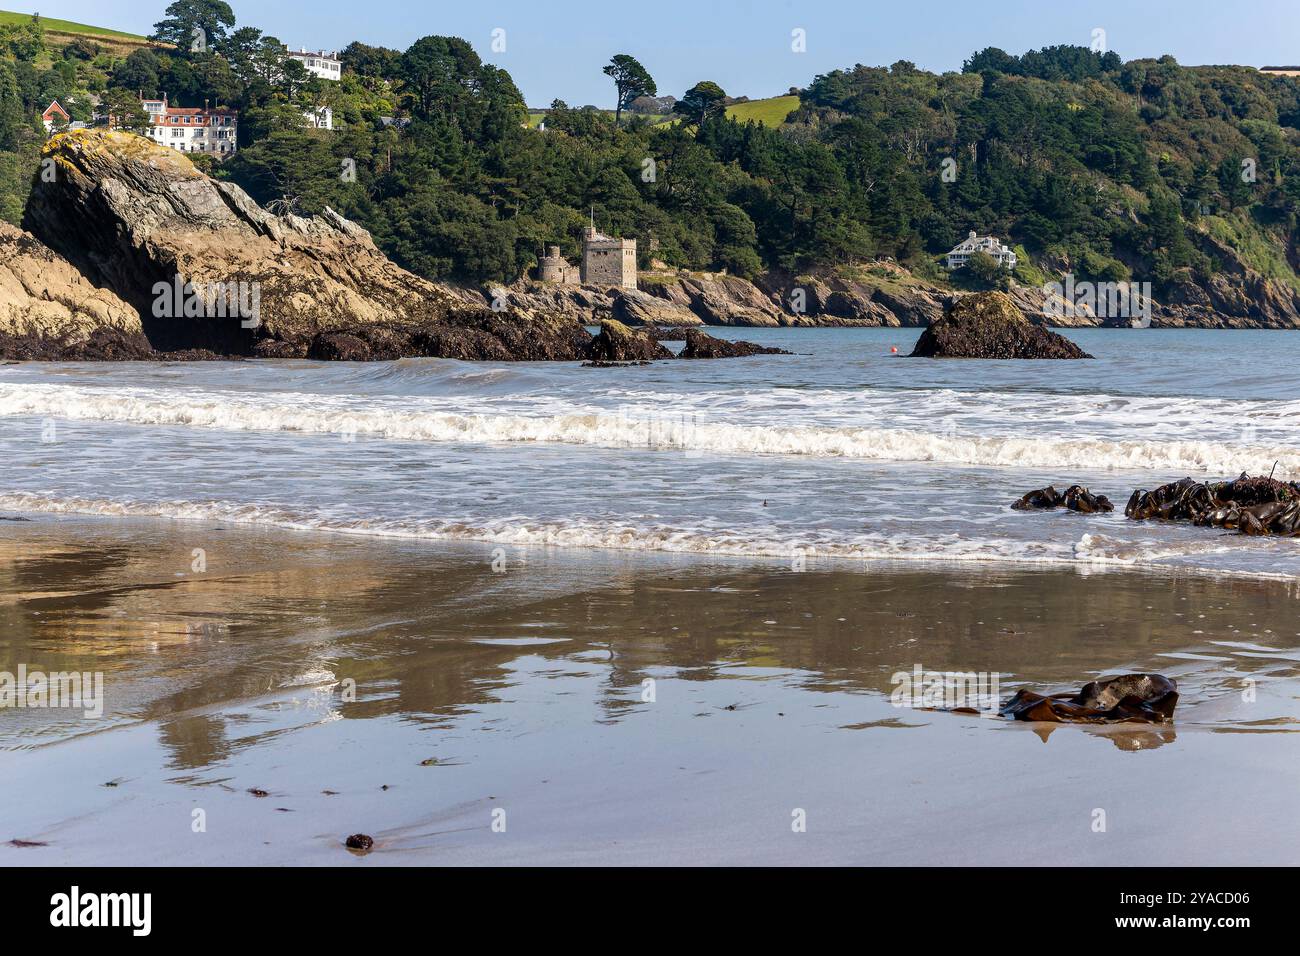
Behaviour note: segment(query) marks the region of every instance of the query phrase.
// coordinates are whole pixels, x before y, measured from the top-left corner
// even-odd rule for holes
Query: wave
[[[955,533],[926,535],[869,533],[837,538],[821,532],[785,536],[714,529],[632,525],[614,522],[537,520],[520,517],[484,519],[345,518],[276,506],[210,501],[141,501],[43,495],[35,493],[0,493],[0,511],[190,521],[210,521],[299,532],[317,532],[386,538],[461,541],[523,548],[550,547],[652,552],[778,560],[799,571],[821,560],[919,564],[1003,564],[1019,566],[1163,570],[1296,582],[1300,574],[1216,566],[1196,561],[1230,549],[1201,542],[1183,544],[1132,541],[1086,533],[1076,542],[1030,541],[997,537],[965,537]]]
[[[0,416],[20,415],[141,425],[179,426],[237,431],[359,435],[397,441],[453,443],[557,443],[604,447],[672,450],[693,454],[786,455],[888,462],[922,462],[1045,469],[1141,469],[1161,472],[1235,475],[1242,471],[1266,472],[1277,462],[1278,476],[1300,475],[1300,450],[1289,446],[1270,446],[1190,439],[1160,441],[1020,435],[974,435],[921,429],[819,425],[781,426],[704,421],[694,413],[660,412],[637,405],[616,410],[527,415],[501,413],[464,414],[399,406],[357,408],[348,398],[285,393],[247,398],[218,393],[180,393],[164,396],[150,389],[103,389],[42,385],[0,385]]]

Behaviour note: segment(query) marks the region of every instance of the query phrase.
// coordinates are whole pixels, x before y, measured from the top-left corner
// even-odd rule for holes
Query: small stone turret
[[[560,253],[560,247],[555,245],[547,247],[547,254],[540,259],[538,277],[541,281],[562,284],[577,284],[579,280],[579,270],[568,262]]]

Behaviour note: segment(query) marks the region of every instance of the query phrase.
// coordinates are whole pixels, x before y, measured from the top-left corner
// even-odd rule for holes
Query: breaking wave
[[[1226,569],[1198,563],[1197,557],[1219,553],[1224,548],[1197,541],[1182,547],[1153,542],[1143,544],[1086,533],[1075,543],[939,534],[901,534],[863,533],[844,536],[814,531],[784,537],[768,534],[662,525],[639,526],[618,522],[538,520],[520,517],[480,519],[347,518],[277,506],[177,500],[155,502],[11,493],[0,495],[0,511],[192,521],[211,521],[293,531],[344,534],[386,538],[460,541],[526,548],[551,547],[655,552],[778,560],[810,566],[819,560],[867,562],[1005,564],[1021,566],[1070,566],[1075,568],[1172,570],[1296,582],[1298,575],[1272,571]]]
[[[903,427],[743,424],[701,420],[695,413],[658,412],[648,408],[527,415],[503,413],[464,414],[411,407],[409,402],[358,407],[343,398],[281,392],[252,399],[217,393],[181,393],[163,398],[149,389],[102,389],[28,384],[0,386],[0,415],[45,417],[130,424],[309,434],[350,434],[396,441],[480,444],[507,443],[552,443],[619,448],[642,448],[713,454],[805,456],[887,462],[931,462],[978,466],[1008,466],[1047,469],[1131,469],[1230,476],[1242,471],[1267,472],[1276,462],[1279,476],[1300,475],[1300,448],[1284,446],[1215,441],[1187,438],[1161,441],[998,434],[977,435]]]

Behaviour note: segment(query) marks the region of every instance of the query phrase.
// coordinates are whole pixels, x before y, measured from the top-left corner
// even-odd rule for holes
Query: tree
[[[246,89],[258,79],[257,62],[261,45],[262,31],[253,27],[241,27],[233,32],[224,45],[222,52],[229,63],[233,74]]]
[[[413,113],[426,119],[436,111],[445,115],[455,115],[468,105],[482,66],[480,59],[466,40],[454,37],[426,36],[418,40],[401,55],[397,69],[398,75],[405,85]]]
[[[140,132],[146,131],[151,124],[148,115],[144,110],[137,95],[130,90],[114,88],[106,91],[102,98],[103,105],[109,117],[111,125],[121,129]]]
[[[718,84],[710,81],[701,81],[691,88],[674,104],[673,111],[685,117],[688,124],[700,126],[711,117],[722,114],[725,109],[726,94]]]
[[[619,54],[612,57],[610,63],[603,68],[603,73],[613,79],[616,87],[616,123],[620,122],[622,111],[630,106],[633,101],[643,96],[657,97],[657,87],[655,81],[640,62],[629,54]]]
[[[165,10],[166,17],[154,25],[153,40],[172,44],[183,54],[188,51],[201,52],[221,49],[227,35],[227,30],[234,27],[235,17],[231,6],[223,0],[175,0]]]
[[[1000,263],[993,257],[981,251],[976,251],[969,257],[965,268],[973,276],[982,283],[988,286],[996,286],[1004,273]]]
[[[344,69],[352,72],[367,81],[367,87],[374,89],[378,81],[387,80],[396,76],[401,52],[384,47],[374,46],[354,41],[341,51],[340,58]]]

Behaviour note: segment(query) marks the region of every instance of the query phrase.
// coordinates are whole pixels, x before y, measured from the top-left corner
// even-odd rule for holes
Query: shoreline
[[[780,569],[732,559],[550,549],[510,552],[498,573],[487,547],[231,528],[209,538],[206,572],[190,571],[192,539],[172,523],[69,518],[1,524],[0,670],[17,664],[106,672],[107,715],[98,722],[33,710],[11,712],[0,742],[0,769],[44,799],[16,801],[1,837],[49,845],[0,848],[3,864],[390,864],[1023,863],[1064,854],[1080,865],[1112,863],[1115,839],[1156,865],[1286,862],[1300,847],[1288,796],[1300,782],[1293,591],[1274,582],[1175,575],[1092,574],[1060,569],[907,567]],[[1182,697],[1172,725],[1100,727],[1025,724],[891,706],[890,674],[916,667],[1002,674],[1001,692],[1067,689],[1099,674],[1146,669],[1177,678]],[[375,836],[373,852],[354,856],[339,841],[354,831]],[[1093,808],[1108,808],[1109,835],[1090,831]],[[807,833],[790,832],[792,807],[808,811]],[[507,833],[491,830],[494,809],[509,814]],[[193,810],[204,810],[207,830],[191,832]],[[1248,678],[1259,694],[1248,704],[1239,693]],[[1236,811],[1249,792],[1250,820]]]
[[[1087,557],[1030,557],[995,554],[916,555],[853,552],[858,549],[831,551],[773,546],[765,550],[742,550],[719,545],[703,550],[682,547],[630,545],[525,539],[507,532],[478,535],[305,525],[299,522],[241,518],[233,514],[166,515],[142,505],[138,510],[92,512],[72,509],[22,511],[4,507],[0,495],[0,522],[24,524],[39,522],[40,518],[64,519],[70,522],[142,523],[145,527],[175,525],[182,529],[223,531],[226,524],[245,532],[313,536],[447,547],[500,550],[505,546],[522,553],[559,551],[572,554],[591,553],[594,561],[614,555],[654,556],[700,562],[725,561],[745,565],[787,567],[797,560],[808,571],[840,571],[863,574],[875,569],[944,572],[965,568],[1008,568],[1014,570],[1073,570],[1080,574],[1129,573],[1159,577],[1215,577],[1293,585],[1300,592],[1300,575],[1249,569],[1160,563],[1095,555]]]

